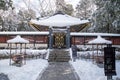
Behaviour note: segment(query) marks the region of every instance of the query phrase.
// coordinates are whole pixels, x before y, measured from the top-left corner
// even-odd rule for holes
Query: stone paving
[[[50,62],[48,67],[46,69],[42,74],[43,75],[39,76],[37,80],[80,80],[80,79],[72,67],[68,62]]]

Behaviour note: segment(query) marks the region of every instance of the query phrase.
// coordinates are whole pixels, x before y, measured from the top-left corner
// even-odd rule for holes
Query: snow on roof
[[[31,22],[39,25],[50,26],[62,27],[66,26],[70,26],[82,24],[90,22],[87,20],[81,20],[78,18],[73,17],[65,14],[64,15],[62,14],[57,14],[55,15],[54,15],[46,19],[38,20],[40,21],[35,20],[31,20]]]
[[[0,35],[48,35],[50,33],[48,31],[44,32],[36,32],[38,31],[34,32],[26,32],[22,31],[20,32],[0,32]]]
[[[99,36],[97,35],[106,36],[116,36],[120,37],[120,34],[108,33],[87,33],[75,32],[71,32],[70,35],[73,36]]]
[[[22,39],[20,35],[18,35],[14,38],[6,41],[8,42],[6,43],[29,43],[29,41],[23,38]]]
[[[33,32],[26,32],[23,31],[19,32],[0,32],[0,35],[49,35],[49,31],[45,31],[41,32],[37,31]],[[120,37],[120,34],[106,33],[87,33],[75,32],[71,32],[70,35],[73,36],[95,36],[99,35],[104,36],[116,36]]]
[[[112,42],[108,40],[106,40],[99,35],[98,34],[97,38],[92,40],[87,43],[92,44],[112,44]]]

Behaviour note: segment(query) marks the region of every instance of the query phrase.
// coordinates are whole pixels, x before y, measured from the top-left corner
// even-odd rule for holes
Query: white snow
[[[79,76],[81,80],[107,80],[107,78],[104,73],[104,68],[99,68],[94,62],[94,64],[90,61],[80,60],[76,60],[76,62],[71,62],[73,61],[70,62],[75,70]],[[113,80],[116,80],[117,77],[120,78],[120,64],[119,66],[120,62],[120,61],[116,61],[116,68],[117,76],[112,77],[115,79]]]
[[[99,35],[98,34],[97,38],[92,40],[87,43],[92,44],[112,44],[112,42],[108,40],[106,40]]]
[[[48,35],[50,33],[47,31],[37,32],[39,31],[31,32],[27,31],[27,32],[22,31],[18,32],[20,31],[16,32],[11,32],[13,31],[9,32],[0,32],[0,35],[14,35],[12,34],[17,35]]]
[[[73,62],[72,53],[72,49],[70,48],[69,50],[70,54],[70,58]]]
[[[7,43],[29,43],[29,41],[23,38],[22,39],[20,35],[17,35],[16,37],[7,41]]]
[[[40,77],[41,75],[41,74],[48,65],[48,61],[47,60],[39,59],[27,60],[26,64],[21,67],[11,66],[9,64],[9,59],[5,60],[0,60],[0,73],[4,73],[7,74],[10,79],[11,80],[36,80],[36,79],[40,73]],[[94,63],[90,60],[85,60],[77,59],[75,62],[71,61],[70,62],[75,70],[79,76],[81,80],[107,80],[105,75],[104,74],[104,68],[100,68]],[[115,80],[117,79],[115,78],[120,78],[120,60],[116,60],[116,69],[117,75],[113,77],[114,79]],[[33,51],[34,54],[35,54],[39,53],[37,51],[39,50],[34,51],[33,50],[28,50],[25,52],[30,53],[28,52],[31,51],[30,52]],[[47,50],[42,50],[40,51],[44,54]],[[70,48],[69,51],[70,49],[70,53],[72,56],[72,52]],[[117,54],[119,54],[118,51]],[[2,52],[1,50],[0,52]],[[48,51],[49,53],[49,50]]]
[[[108,33],[87,33],[75,32],[71,32],[70,35],[73,36],[95,36],[99,35],[104,36],[120,36],[120,34]]]
[[[0,73],[4,73],[7,74],[10,80],[36,80],[36,79],[39,75],[39,74],[43,72],[43,71],[48,65],[48,64],[47,60],[37,59],[35,60],[29,60],[25,63],[27,64],[22,66],[23,67],[10,66],[9,64],[9,60],[0,60]]]
[[[97,35],[106,36],[120,36],[120,34],[108,33],[87,33],[75,32],[71,32],[70,35],[73,36],[99,36]]]
[[[81,80],[96,80],[101,77],[103,78],[104,76],[104,71],[101,69],[96,66],[98,65],[95,65],[88,61],[76,60],[76,62],[71,62],[71,63],[80,77]]]
[[[91,61],[94,61],[90,59],[83,59],[85,60],[81,59],[76,59],[76,60],[74,63],[72,59],[72,61],[70,61],[70,63],[73,67],[80,78],[80,80],[107,80],[107,78],[104,73],[104,68],[102,68],[98,67],[96,63]],[[117,75],[112,77],[114,78],[112,79],[117,80],[116,78],[119,78],[120,80],[120,60],[116,60],[116,71]],[[79,55],[84,55],[84,56],[88,55],[89,52],[90,56],[92,56],[94,52],[94,56],[96,53],[96,51],[92,52],[94,51],[81,51],[76,53]],[[116,56],[120,54],[120,52],[116,51]],[[72,54],[71,49],[70,50],[70,54]],[[101,51],[98,52],[101,53]]]
[[[104,56],[103,51],[97,50],[93,50],[95,51],[81,51],[77,52],[77,54],[79,57],[82,56],[85,58],[86,57],[90,57],[91,59],[93,55],[96,56]]]
[[[45,54],[47,54],[49,51],[45,49],[40,50],[32,49],[25,49],[27,50],[23,49],[21,50],[19,49],[15,50],[17,49],[12,49],[11,52],[11,54],[15,54],[26,53],[28,55],[32,55],[30,54],[34,55]],[[0,55],[3,56],[1,55],[5,56],[9,56],[10,54],[10,49],[2,49],[4,50],[0,50]]]
[[[48,18],[37,21],[38,20],[31,20],[31,22],[37,24],[47,26],[53,26],[60,27],[69,26],[82,24],[90,22],[87,20],[81,20],[78,18],[73,17],[65,14],[66,15],[59,14],[57,14]]]
[[[14,32],[10,31],[12,32],[0,32],[0,35],[48,35],[49,33],[49,31],[44,31],[40,32],[38,31],[32,32],[26,31],[28,32],[19,31],[21,32],[17,31],[19,32]],[[119,38],[120,34],[116,34],[108,33],[87,33],[75,32],[71,32],[70,35],[73,36],[95,36],[99,35],[104,36],[118,36]]]

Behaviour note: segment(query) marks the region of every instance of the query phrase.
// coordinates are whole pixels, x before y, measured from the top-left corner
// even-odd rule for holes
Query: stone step
[[[64,54],[50,54],[50,56],[68,56],[70,55],[66,54],[62,53]]]
[[[71,56],[50,56],[52,57],[48,57],[51,58],[69,58]]]
[[[52,50],[54,51],[50,51],[49,60],[49,62],[68,62],[70,60],[70,56],[69,51],[61,50]]]
[[[48,59],[51,60],[51,59],[54,60],[52,59],[56,60],[60,60],[65,59],[69,60],[71,58],[67,57],[63,57],[57,58],[52,57]]]
[[[65,59],[63,60],[50,60],[47,62],[68,62],[70,60]]]
[[[50,57],[49,59],[49,63],[50,61],[54,62],[53,61],[57,62],[56,61],[60,62],[63,61],[61,62],[65,61],[68,62],[70,59],[70,57],[58,57],[60,58],[56,57],[58,58]]]
[[[49,57],[69,57],[69,55],[49,55]]]
[[[53,63],[53,61],[57,62],[56,61],[60,62],[63,61],[61,62],[66,61],[68,62],[70,59],[71,58],[61,58],[53,59],[55,58],[51,58],[50,57],[49,62],[52,61]]]

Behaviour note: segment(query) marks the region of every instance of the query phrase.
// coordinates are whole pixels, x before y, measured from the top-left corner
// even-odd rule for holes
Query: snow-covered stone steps
[[[50,50],[49,61],[50,62],[68,62],[70,60],[70,56],[69,51],[66,51],[62,49],[55,49],[51,51]]]

